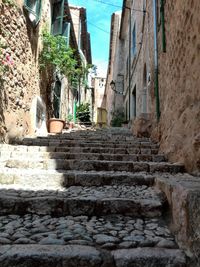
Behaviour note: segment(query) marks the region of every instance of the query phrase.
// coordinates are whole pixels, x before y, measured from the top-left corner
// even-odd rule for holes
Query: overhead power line
[[[102,1],[103,0],[93,0],[93,1],[106,5],[120,8],[121,10],[122,8],[122,6],[117,5]],[[126,7],[124,8],[131,9],[132,11],[141,12],[145,12],[147,11],[143,10],[132,8]]]

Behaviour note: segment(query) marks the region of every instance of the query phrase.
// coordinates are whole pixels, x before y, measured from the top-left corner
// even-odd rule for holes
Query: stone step
[[[126,142],[124,141],[139,142],[152,142],[150,138],[137,138],[133,136],[129,136],[117,135],[114,136],[110,135],[88,135],[82,136],[74,134],[71,135],[67,134],[68,135],[61,134],[63,135],[46,136],[30,137],[26,137],[21,141],[33,141],[38,140],[65,141],[76,141],[74,140],[81,141],[85,141],[83,140],[90,141],[90,140],[93,142],[98,141],[102,142],[103,141],[116,142],[121,141]]]
[[[78,135],[74,133],[72,134],[53,135],[45,136],[44,138],[43,136],[24,138],[23,141],[29,140],[27,141],[42,140],[76,140],[81,141],[85,140],[102,141],[114,141],[112,142],[119,141],[126,141],[145,142],[151,142],[151,139],[149,138],[137,138],[131,135],[130,136],[118,135],[95,135],[88,135],[90,134],[84,135]]]
[[[91,160],[77,160],[55,159],[37,159],[39,160],[33,159],[22,159],[17,160],[13,159],[7,160],[2,160],[0,163],[0,167],[16,168],[27,169],[25,168],[32,169],[36,168],[39,169],[44,169],[49,170],[47,169],[62,170],[72,170],[95,171],[117,171],[138,172],[148,172],[152,173],[157,172],[163,172],[176,173],[184,171],[184,166],[181,164],[176,164],[161,162],[142,162],[120,161],[113,161]]]
[[[154,182],[154,176],[143,172],[139,173],[117,172],[99,172],[91,171],[87,172],[77,171],[65,171],[59,172],[52,170],[41,170],[33,169],[29,170],[25,169],[15,169],[5,168],[0,170],[0,185],[10,185],[11,189],[17,186],[21,189],[32,188],[40,188],[53,189],[72,186],[72,185],[87,186],[115,185],[117,184],[126,185],[143,185],[152,186]]]
[[[66,189],[60,190],[23,190],[1,189],[0,192],[0,215],[11,214],[17,214],[22,215],[28,213],[43,215],[53,215],[58,216],[71,215],[75,216],[82,215],[90,216],[95,215],[117,214],[130,215],[140,217],[144,216],[149,217],[161,216],[164,205],[166,200],[164,196],[160,191],[156,191],[152,188],[144,185],[140,186],[117,185],[115,186],[83,187],[79,186],[72,186]]]
[[[177,249],[178,247],[173,236],[165,222],[162,218],[136,218],[132,216],[112,215],[98,217],[94,216],[90,217],[86,216],[71,216],[53,217],[49,215],[43,216],[32,214],[26,214],[22,216],[11,214],[13,215],[0,216],[1,225],[0,226],[0,246],[5,245],[33,244],[44,245],[84,245],[96,247],[109,250],[112,249],[127,249],[139,247],[145,247],[164,248]]]
[[[0,261],[1,267],[61,267],[77,267],[75,266],[84,267],[130,267],[134,266],[141,267],[168,267],[166,266],[175,267],[186,267],[186,258],[183,252],[177,249],[153,248],[144,248],[122,249],[109,252],[89,246],[79,245],[69,245],[65,246],[57,245],[6,245],[0,247]]]
[[[158,153],[158,148],[138,148],[140,147],[133,148],[129,147],[125,148],[121,147],[122,148],[99,147],[84,147],[78,146],[80,147],[59,146],[58,147],[54,146],[25,146],[19,145],[21,146],[7,145],[3,144],[5,145],[0,145],[0,155],[4,155],[6,153],[8,154],[14,151],[24,153],[28,152],[32,153],[45,152],[56,152],[77,153],[98,153],[119,154],[143,154],[154,155]]]
[[[114,147],[129,147],[152,148],[159,148],[159,145],[151,142],[147,142],[129,141],[114,141],[116,142],[108,141],[103,141],[93,140],[95,141],[87,140],[57,140],[45,139],[47,140],[39,139],[26,139],[28,140],[23,140],[22,145],[30,145],[49,146],[73,146],[78,147],[76,146],[91,147],[109,147],[107,146]]]
[[[15,159],[21,158],[28,159],[32,158],[41,159],[65,159],[92,160],[96,160],[117,161],[147,161],[162,162],[166,161],[165,156],[161,154],[156,155],[142,154],[136,155],[138,154],[119,154],[97,153],[78,153],[56,152],[38,152],[37,154],[34,152],[22,152],[15,151],[11,152],[1,152],[0,156],[0,160]]]

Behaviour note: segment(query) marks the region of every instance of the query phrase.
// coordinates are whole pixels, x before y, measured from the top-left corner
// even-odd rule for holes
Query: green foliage
[[[49,33],[45,30],[43,32],[43,49],[40,56],[40,65],[41,69],[42,69],[50,65],[59,69],[62,74],[69,77],[73,76],[76,69],[77,63],[76,59],[75,59],[73,50],[72,49],[67,47],[65,39],[61,36],[54,36]]]
[[[40,68],[43,69],[49,66],[52,66],[60,70],[61,73],[69,78],[71,83],[74,88],[77,88],[79,84],[81,84],[86,85],[87,81],[87,75],[89,72],[90,68],[95,68],[93,65],[89,64],[86,66],[78,66],[78,62],[75,58],[74,52],[71,48],[67,47],[67,45],[64,37],[57,35],[59,36],[54,36],[47,32],[47,30],[43,30],[42,36],[43,40],[43,49],[40,55]]]
[[[90,116],[90,104],[88,103],[84,103],[80,104],[77,108],[76,117],[81,121],[79,122],[87,123],[91,123]]]
[[[124,117],[124,112],[123,112],[119,110],[115,111],[115,112],[111,121],[111,126],[114,127],[121,127],[123,122],[124,122],[125,118]]]
[[[68,114],[67,117],[67,121],[69,122],[73,121],[73,115],[72,114]]]

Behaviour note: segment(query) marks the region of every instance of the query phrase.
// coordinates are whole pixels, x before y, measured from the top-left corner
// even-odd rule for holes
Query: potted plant
[[[52,118],[50,119],[49,119],[48,123],[48,127],[49,133],[62,133],[62,131],[65,125],[65,121],[61,119],[56,118]]]
[[[74,127],[73,116],[72,114],[68,114],[67,117],[67,123],[69,127],[69,129],[72,129]]]

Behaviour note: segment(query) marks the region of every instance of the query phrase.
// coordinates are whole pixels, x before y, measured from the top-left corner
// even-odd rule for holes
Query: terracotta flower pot
[[[48,125],[49,133],[61,133],[65,125],[65,121],[60,119],[55,118],[51,118],[50,120],[49,118]]]
[[[73,122],[69,122],[69,129],[73,129],[74,127],[74,123]]]

